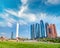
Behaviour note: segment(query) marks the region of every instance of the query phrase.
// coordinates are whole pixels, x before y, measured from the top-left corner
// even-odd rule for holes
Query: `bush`
[[[60,38],[40,38],[36,40],[40,41],[49,42],[60,43]]]

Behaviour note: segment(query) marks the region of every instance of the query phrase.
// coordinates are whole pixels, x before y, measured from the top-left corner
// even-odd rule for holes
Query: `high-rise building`
[[[11,32],[11,39],[13,39],[13,32]]]
[[[35,39],[34,27],[34,24],[32,24],[31,27],[31,39]]]
[[[38,23],[36,23],[35,26],[35,30],[36,38],[39,38],[40,34],[40,28]]]
[[[45,32],[47,38],[48,36],[48,28],[49,24],[47,23],[45,23]]]
[[[56,38],[57,36],[57,34],[55,24],[50,24],[48,28],[49,29],[48,36],[50,38]]]
[[[55,39],[57,37],[57,33],[55,24],[53,24],[54,32]]]
[[[31,27],[31,39],[35,39],[39,38],[40,34],[39,35],[40,31],[40,28],[38,23],[34,24],[32,24]]]
[[[43,38],[47,37],[52,38],[56,38],[57,36],[56,28],[55,24],[50,24],[46,23],[44,24],[43,20],[40,20],[40,25],[39,23],[33,24],[31,26],[31,39]]]
[[[41,35],[40,33],[41,36],[39,37],[44,38],[45,37],[45,33],[44,24],[43,20],[40,20],[40,29]]]

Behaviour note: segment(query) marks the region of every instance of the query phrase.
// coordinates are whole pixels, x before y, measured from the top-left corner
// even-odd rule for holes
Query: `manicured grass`
[[[60,44],[48,43],[35,42],[0,42],[0,48],[60,48]]]

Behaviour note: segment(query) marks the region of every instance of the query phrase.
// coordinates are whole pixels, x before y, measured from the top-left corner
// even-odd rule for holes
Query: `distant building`
[[[56,38],[57,36],[57,34],[55,24],[50,24],[48,27],[49,30],[48,35],[49,38]]]
[[[11,32],[11,39],[13,39],[13,32]]]
[[[41,36],[39,37],[44,38],[45,37],[45,33],[44,24],[43,20],[40,20],[40,29],[41,35],[40,33]]]

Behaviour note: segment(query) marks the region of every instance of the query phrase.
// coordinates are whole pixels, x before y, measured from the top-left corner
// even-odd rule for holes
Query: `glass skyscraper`
[[[45,33],[44,24],[43,20],[40,20],[40,33],[41,31],[40,35],[42,36],[39,37],[44,38],[45,37]]]
[[[51,38],[56,38],[57,36],[55,24],[52,24],[44,23],[43,20],[40,20],[40,24],[38,23],[32,24],[31,27],[31,39],[35,39],[48,37]]]
[[[32,24],[31,27],[31,39],[35,39],[34,27],[34,24]]]
[[[37,22],[35,25],[35,30],[36,38],[39,38],[40,34],[40,30],[39,25]]]
[[[45,27],[46,37],[48,37],[48,32],[49,32],[48,28],[49,24],[47,23],[45,23]]]

